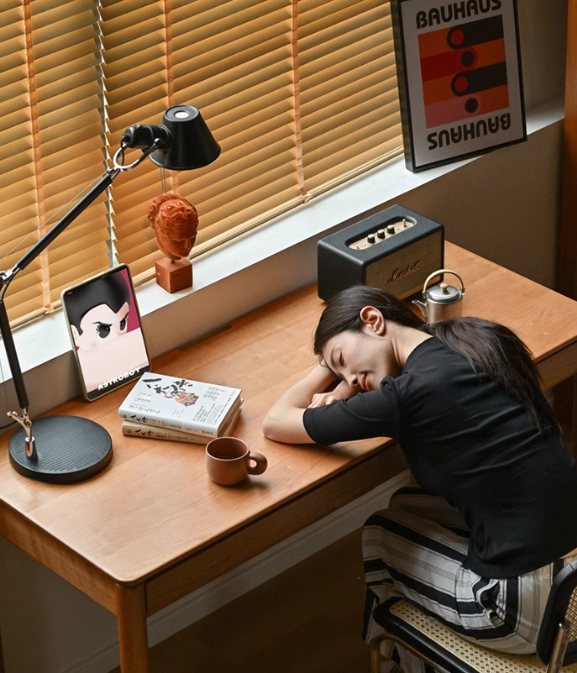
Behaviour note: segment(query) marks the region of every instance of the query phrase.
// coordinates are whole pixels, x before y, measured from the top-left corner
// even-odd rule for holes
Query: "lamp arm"
[[[3,297],[0,300],[0,330],[4,343],[7,356],[15,387],[19,405],[23,410],[28,408],[29,403],[27,394],[24,385],[23,378],[16,351],[12,333],[9,323]]]
[[[114,156],[114,168],[108,167],[105,174],[95,186],[51,229],[22,257],[10,271],[0,273],[0,297],[3,297],[7,287],[17,273],[23,270],[71,223],[101,194],[109,187],[120,172],[128,170],[137,166],[153,152],[164,145],[165,141],[155,137],[149,147],[143,150],[138,159],[131,164],[125,165],[119,163],[119,157],[123,156],[127,145],[123,143]]]
[[[37,452],[31,428],[32,424],[28,414],[28,410],[29,402],[19,362],[16,351],[12,333],[9,323],[2,293],[0,297],[0,332],[3,339],[9,365],[11,371],[19,405],[21,410],[21,416],[14,412],[8,412],[8,416],[17,421],[24,429],[26,433],[26,455],[31,460],[37,460]]]
[[[142,155],[132,164],[125,165],[119,161],[124,159],[124,151],[127,145],[123,142],[114,157],[114,168],[108,167],[105,174],[99,181],[78,203],[27,252],[23,256],[10,271],[0,271],[0,329],[13,379],[18,401],[21,411],[20,415],[16,412],[8,412],[8,416],[12,418],[22,426],[26,433],[26,455],[28,459],[34,462],[38,460],[38,455],[32,431],[32,424],[28,412],[29,401],[6,310],[4,299],[8,287],[17,274],[22,271],[90,205],[94,202],[96,198],[106,190],[121,171],[125,171],[137,166],[154,151],[163,144],[161,139],[155,137],[152,144],[142,151]]]
[[[106,173],[94,187],[53,227],[16,263],[12,270],[12,276],[23,270],[70,224],[100,195],[112,184],[113,179],[121,172],[117,169],[108,168]]]
[[[109,187],[120,172],[128,170],[137,166],[154,151],[163,145],[162,139],[154,138],[150,146],[143,150],[138,159],[131,164],[125,165],[119,163],[119,157],[122,156],[127,145],[123,144],[114,156],[114,168],[107,168],[106,173],[94,187],[50,230],[18,261],[11,271],[5,273],[0,276],[0,285],[2,296],[7,286],[16,274],[24,269],[71,223],[101,194]]]
[[[106,173],[94,187],[51,229],[22,257],[10,271],[0,273],[0,329],[21,412],[19,416],[17,412],[8,412],[8,415],[20,424],[26,432],[26,456],[33,461],[37,460],[38,456],[32,431],[32,423],[28,414],[29,401],[8,318],[4,301],[5,294],[9,285],[18,273],[23,270],[73,221],[103,192],[108,188],[121,169],[117,168],[109,169]]]

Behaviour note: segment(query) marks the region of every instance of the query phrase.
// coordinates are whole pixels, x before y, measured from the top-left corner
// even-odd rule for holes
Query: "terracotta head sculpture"
[[[174,194],[161,194],[154,199],[148,211],[148,219],[155,232],[159,248],[168,259],[175,260],[188,256],[194,244],[196,238],[198,225],[198,214],[196,208],[186,199]]]

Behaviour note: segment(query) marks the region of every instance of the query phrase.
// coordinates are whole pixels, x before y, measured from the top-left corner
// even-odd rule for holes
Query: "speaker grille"
[[[443,231],[438,231],[401,249],[394,254],[383,257],[367,266],[365,283],[401,298],[407,297],[421,290],[427,277],[436,270],[443,268]]]

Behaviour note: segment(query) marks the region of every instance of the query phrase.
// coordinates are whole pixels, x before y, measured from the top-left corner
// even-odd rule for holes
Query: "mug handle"
[[[247,459],[247,470],[249,474],[256,475],[262,474],[267,468],[268,462],[265,456],[257,452],[249,452]],[[253,461],[254,465],[251,464]]]

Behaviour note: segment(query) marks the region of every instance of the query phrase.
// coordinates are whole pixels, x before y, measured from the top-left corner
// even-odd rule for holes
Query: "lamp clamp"
[[[19,423],[26,432],[25,445],[26,443],[26,456],[29,460],[36,461],[38,460],[38,454],[36,448],[34,437],[32,435],[32,423],[29,417],[27,408],[22,408],[20,416],[16,411],[11,411],[7,413],[8,416]]]
[[[136,124],[126,129],[121,139],[121,143],[127,147],[144,149],[148,148],[154,143],[156,143],[156,148],[161,149],[167,147],[170,142],[170,131],[165,125],[146,125]]]
[[[159,143],[163,142],[156,138],[152,140],[150,145],[143,149],[142,153],[137,160],[130,164],[124,164],[125,150],[130,146],[123,142],[113,157],[114,169],[109,169],[111,172],[111,177],[113,180],[120,171],[126,171],[135,167],[141,163],[153,152],[162,147]]]

